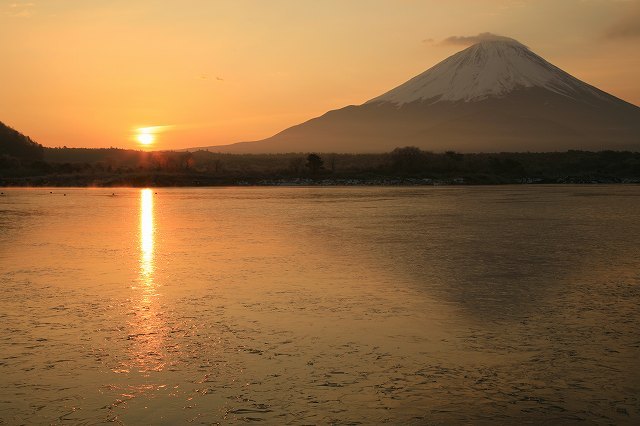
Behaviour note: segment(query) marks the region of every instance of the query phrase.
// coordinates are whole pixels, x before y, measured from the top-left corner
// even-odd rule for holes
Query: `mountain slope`
[[[43,147],[32,140],[28,137],[8,126],[0,122],[0,155],[7,155],[13,157],[34,160],[40,160],[43,156]]]
[[[619,99],[575,78],[546,61],[515,40],[502,39],[478,43],[452,56],[403,84],[359,106],[351,106],[328,112],[322,116],[285,130],[265,140],[208,148],[225,152],[378,152],[389,151],[399,146],[414,145],[426,150],[456,150],[468,152],[491,151],[538,151],[580,149],[591,150],[614,149],[640,150],[640,108]]]
[[[541,87],[555,93],[576,99],[582,96],[590,96],[606,100],[611,96],[577,79],[546,61],[515,40],[482,41],[452,56],[398,87],[368,102],[392,102],[400,105],[416,101],[477,101],[493,97],[499,97],[521,88]]]

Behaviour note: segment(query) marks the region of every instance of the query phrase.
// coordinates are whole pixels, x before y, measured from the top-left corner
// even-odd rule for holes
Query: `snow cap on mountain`
[[[573,97],[586,91],[599,96],[598,90],[576,79],[529,50],[526,46],[515,40],[507,37],[496,37],[483,40],[452,56],[403,84],[382,95],[367,102],[389,102],[400,105],[417,101],[437,102],[442,101],[479,101],[491,97],[501,97],[508,93],[521,88],[540,87],[568,97]]]

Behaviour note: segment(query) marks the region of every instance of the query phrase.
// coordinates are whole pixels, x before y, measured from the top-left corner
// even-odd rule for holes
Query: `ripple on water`
[[[152,257],[141,254],[141,197],[137,190],[122,190],[122,197],[91,197],[79,190],[70,205],[49,204],[31,192],[19,193],[26,202],[0,208],[0,241],[0,421],[8,424],[97,423],[265,422],[282,424],[461,423],[636,423],[640,414],[640,378],[636,368],[640,347],[636,324],[640,318],[638,198],[634,187],[607,188],[550,188],[416,189],[388,188],[312,189],[164,190],[153,200]],[[25,211],[9,216],[4,210]]]

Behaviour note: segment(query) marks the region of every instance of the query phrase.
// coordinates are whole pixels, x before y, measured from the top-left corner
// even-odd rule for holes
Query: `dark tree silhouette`
[[[292,173],[296,175],[300,173],[305,163],[305,159],[302,157],[294,157],[289,160],[289,169]]]
[[[408,147],[398,148],[394,149],[391,153],[393,168],[397,171],[409,173],[418,171],[423,165],[425,158],[424,152],[417,147],[409,146]]]
[[[307,161],[306,165],[310,170],[312,174],[315,174],[323,168],[324,163],[322,159],[319,155],[312,153],[307,156]]]
[[[33,141],[28,137],[0,122],[0,154],[4,154],[18,158],[33,160],[42,160],[44,149],[41,145]]]
[[[364,183],[384,184],[388,182],[414,184],[434,182],[476,184],[531,183],[613,183],[617,182],[640,183],[640,152],[610,151],[593,152],[581,151],[534,153],[432,153],[413,147],[399,148],[390,153],[366,154],[302,153],[272,154],[232,154],[197,151],[189,154],[173,151],[148,152],[113,148],[96,149],[80,148],[43,148],[44,156],[42,160],[36,158],[40,145],[25,145],[35,150],[36,156],[24,155],[25,150],[14,151],[15,146],[0,136],[0,186],[17,184],[24,185],[142,185],[160,184],[170,186],[235,184],[239,182],[270,183],[304,176],[314,178],[321,176],[341,182],[346,179]],[[0,135],[9,133],[15,137],[16,132],[5,127]],[[27,138],[18,134],[18,139],[24,142]]]
[[[458,153],[455,151],[450,150],[445,152],[445,155],[453,160],[459,161],[463,159],[464,158],[464,154]]]

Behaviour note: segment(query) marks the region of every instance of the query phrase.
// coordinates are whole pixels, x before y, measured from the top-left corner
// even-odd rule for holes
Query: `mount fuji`
[[[433,151],[455,150],[464,152],[529,151],[555,151],[572,149],[593,150],[640,150],[640,108],[581,81],[543,59],[514,39],[501,38],[482,41],[457,53],[403,84],[361,105],[344,107],[290,128],[264,140],[208,148],[213,151],[243,153],[308,152],[388,152],[397,147],[410,145]]]

